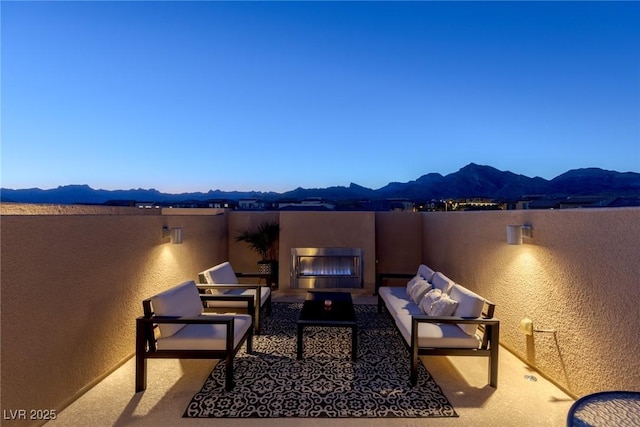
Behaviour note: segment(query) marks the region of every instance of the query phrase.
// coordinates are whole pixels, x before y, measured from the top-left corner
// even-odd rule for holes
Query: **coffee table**
[[[355,312],[350,292],[309,291],[304,302],[297,325],[297,359],[302,359],[303,355],[303,332],[305,327],[313,326],[328,327],[345,327],[351,329],[352,337],[351,350],[352,356],[352,360],[356,361],[357,355],[357,326]]]

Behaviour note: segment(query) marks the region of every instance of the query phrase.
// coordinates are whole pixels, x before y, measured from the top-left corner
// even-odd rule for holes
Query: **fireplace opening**
[[[292,248],[291,279],[291,288],[363,288],[362,249],[358,248]]]

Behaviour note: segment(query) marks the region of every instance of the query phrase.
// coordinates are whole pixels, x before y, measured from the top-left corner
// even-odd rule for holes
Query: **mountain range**
[[[37,188],[23,189],[0,189],[1,202],[63,204],[103,204],[118,200],[128,200],[172,203],[191,200],[236,200],[248,198],[256,198],[266,200],[303,200],[313,196],[334,201],[357,200],[382,200],[397,198],[413,200],[454,199],[476,197],[513,201],[521,199],[528,195],[545,195],[550,197],[567,196],[640,196],[640,173],[611,171],[598,168],[573,169],[550,180],[539,177],[532,178],[487,166],[471,163],[458,171],[444,176],[438,173],[429,173],[409,182],[392,182],[376,190],[351,183],[348,187],[340,186],[307,189],[299,188],[284,193],[252,191],[248,192],[213,190],[206,192],[197,192],[174,194],[162,193],[154,189],[109,190],[94,189],[86,185],[68,185],[46,190]]]

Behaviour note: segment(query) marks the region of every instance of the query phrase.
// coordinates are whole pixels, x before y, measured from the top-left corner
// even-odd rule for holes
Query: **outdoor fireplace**
[[[363,288],[362,248],[291,248],[292,259],[290,276],[291,280],[290,284],[291,288],[311,289],[316,288]]]

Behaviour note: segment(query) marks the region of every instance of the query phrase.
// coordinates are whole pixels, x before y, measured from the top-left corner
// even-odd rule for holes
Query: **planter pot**
[[[277,261],[259,261],[258,264],[258,273],[265,274],[269,274],[274,275],[277,270]]]
[[[258,273],[263,274],[269,274],[271,277],[272,288],[277,288],[278,284],[278,261],[258,261]]]

